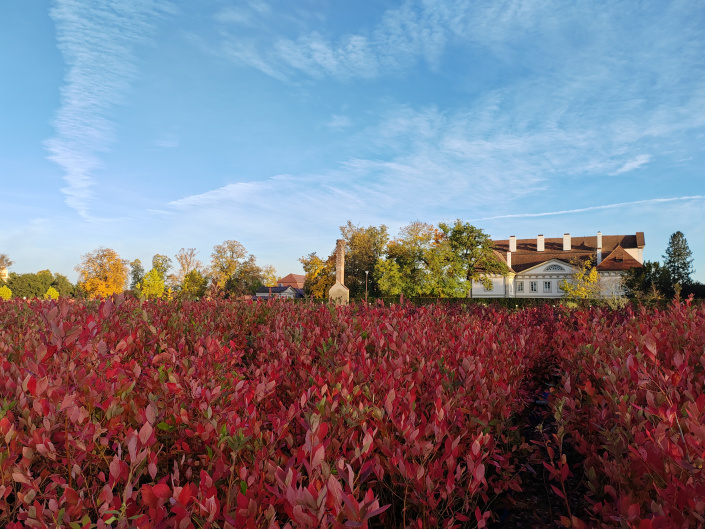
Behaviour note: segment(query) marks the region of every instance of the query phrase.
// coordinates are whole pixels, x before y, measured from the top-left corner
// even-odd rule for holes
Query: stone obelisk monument
[[[345,239],[338,239],[336,246],[336,281],[329,291],[329,300],[337,305],[344,305],[349,303],[349,289],[344,284],[345,251]]]

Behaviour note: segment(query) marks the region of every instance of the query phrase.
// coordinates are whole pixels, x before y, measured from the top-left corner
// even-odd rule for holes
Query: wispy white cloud
[[[657,198],[595,206],[557,211],[533,213],[526,213],[499,215],[474,219],[472,221],[480,221],[515,218],[528,218],[552,216],[564,215],[611,209],[622,208],[627,206],[648,205],[653,205],[684,201],[692,201],[705,200],[705,195],[688,196],[667,198]]]
[[[90,218],[90,205],[96,170],[101,167],[100,154],[108,149],[113,137],[111,110],[122,101],[127,89],[136,76],[134,48],[152,33],[154,16],[170,5],[162,0],[131,1],[119,0],[99,0],[88,2],[77,0],[56,0],[50,12],[56,26],[58,46],[67,65],[64,85],[61,90],[61,103],[54,120],[55,135],[46,142],[49,158],[63,168],[66,185],[62,190],[66,198],[66,203],[85,218]]]
[[[637,169],[649,163],[651,159],[651,155],[646,154],[642,154],[633,159],[628,161],[618,169],[609,175],[613,176],[627,172]]]
[[[332,130],[341,130],[349,128],[353,125],[352,120],[348,116],[333,114],[329,120],[323,126]]]
[[[170,134],[158,139],[154,142],[157,147],[167,149],[171,149],[179,147],[180,143],[179,139],[176,135]]]

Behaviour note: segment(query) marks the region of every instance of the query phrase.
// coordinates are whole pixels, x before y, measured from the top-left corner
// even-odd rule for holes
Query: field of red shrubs
[[[705,308],[676,302],[666,309],[576,310],[548,306],[517,311],[476,306],[353,305],[341,308],[285,302],[144,302],[120,297],[100,302],[13,301],[0,303],[0,527],[179,527],[390,527],[394,528],[499,527],[510,523],[507,513],[539,474],[556,506],[545,526],[663,528],[705,525]],[[530,422],[543,409],[537,425]]]

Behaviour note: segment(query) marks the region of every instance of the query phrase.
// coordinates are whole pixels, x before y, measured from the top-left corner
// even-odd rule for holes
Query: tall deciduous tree
[[[694,272],[692,255],[683,232],[677,231],[670,236],[669,243],[664,256],[664,266],[670,277],[671,284],[688,285],[692,282],[691,276]]]
[[[327,299],[329,289],[335,284],[335,257],[332,253],[325,261],[314,252],[299,259],[302,264],[306,278],[304,284],[304,291],[306,296],[319,299]]]
[[[58,293],[60,297],[69,297],[73,296],[75,292],[75,288],[73,284],[69,281],[67,277],[59,273],[55,273],[54,278],[51,285]]]
[[[270,265],[266,265],[261,268],[261,276],[263,285],[268,287],[272,287],[277,286],[277,281],[278,279],[277,272],[274,266]]]
[[[0,272],[4,272],[3,271],[7,272],[7,268],[8,269],[12,266],[13,262],[9,257],[8,255],[4,253],[0,253]]]
[[[236,240],[226,240],[222,244],[214,246],[211,256],[211,281],[213,286],[219,289],[224,289],[226,283],[238,270],[247,257],[247,252],[244,246]]]
[[[418,297],[431,296],[448,297],[454,295],[454,289],[448,290],[444,285],[445,277],[444,262],[449,257],[443,254],[444,249],[439,247],[442,234],[431,224],[415,221],[401,229],[398,236],[387,244],[387,259],[378,259],[377,266],[374,276],[382,294],[389,296],[402,293],[407,297]]]
[[[152,259],[152,269],[156,270],[164,282],[166,280],[168,272],[172,267],[172,260],[168,256],[160,254],[155,254]]]
[[[195,270],[202,274],[203,270],[203,265],[201,261],[197,259],[197,255],[199,252],[194,248],[181,248],[175,256],[178,267],[171,282],[175,285],[182,285],[187,275],[191,272]]]
[[[180,296],[185,299],[199,299],[205,295],[208,281],[206,277],[204,277],[198,269],[194,269],[188,272],[184,278],[180,292]]]
[[[101,247],[91,252],[83,255],[81,263],[75,267],[79,277],[79,286],[90,297],[108,296],[124,291],[128,277],[128,268],[127,261],[122,259],[116,251],[108,248]]]
[[[228,296],[239,296],[253,294],[263,283],[263,273],[256,263],[256,258],[252,255],[248,255],[246,250],[242,244],[234,240],[229,240],[214,247],[211,257],[211,288]]]
[[[571,261],[574,271],[569,279],[565,279],[560,282],[559,287],[566,295],[566,300],[575,301],[598,298],[600,292],[599,285],[599,278],[597,270],[592,260],[587,259],[582,261]]]
[[[138,290],[139,286],[142,281],[144,277],[145,271],[140,259],[136,259],[130,263],[130,284],[129,286],[131,290]]]
[[[344,281],[350,292],[350,297],[364,297],[367,276],[368,282],[367,287],[369,295],[378,296],[380,292],[375,279],[375,268],[379,260],[385,253],[389,238],[388,229],[385,225],[379,227],[371,226],[365,227],[354,225],[351,221],[347,221],[346,225],[340,227],[342,238],[346,241]]]
[[[506,264],[499,259],[495,252],[490,236],[481,229],[461,220],[457,219],[454,224],[440,223],[439,227],[443,234],[439,246],[448,245],[452,256],[452,263],[448,266],[449,274],[462,277],[467,283],[458,287],[464,289],[467,295],[470,291],[472,281],[480,281],[486,286],[492,285],[487,274],[500,274],[505,275],[508,271]]]
[[[140,284],[140,291],[143,296],[149,299],[159,298],[163,295],[165,288],[165,282],[163,277],[159,270],[152,268],[144,277]]]

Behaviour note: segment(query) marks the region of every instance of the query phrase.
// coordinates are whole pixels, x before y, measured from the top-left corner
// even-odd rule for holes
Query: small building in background
[[[481,282],[473,282],[471,297],[556,298],[564,297],[564,292],[559,288],[563,280],[570,280],[575,271],[573,264],[590,259],[596,266],[598,274],[600,291],[603,296],[610,297],[623,295],[622,284],[623,277],[629,269],[643,267],[644,232],[637,232],[633,235],[603,235],[598,231],[596,236],[574,237],[567,233],[560,238],[546,238],[540,234],[534,239],[517,239],[513,236],[506,240],[493,241],[497,258],[508,266],[509,272],[506,276],[496,274],[488,276],[492,283],[492,289],[486,289]]]
[[[255,293],[255,299],[264,299],[277,298],[290,299],[303,298],[304,296],[303,288],[296,288],[289,286],[279,286],[273,287],[261,286]]]
[[[6,267],[2,267],[1,269],[0,267],[0,281],[6,282],[9,278],[9,275],[8,270]]]
[[[303,289],[306,276],[298,274],[288,274],[277,281],[277,287],[285,287],[289,286],[294,288]]]

